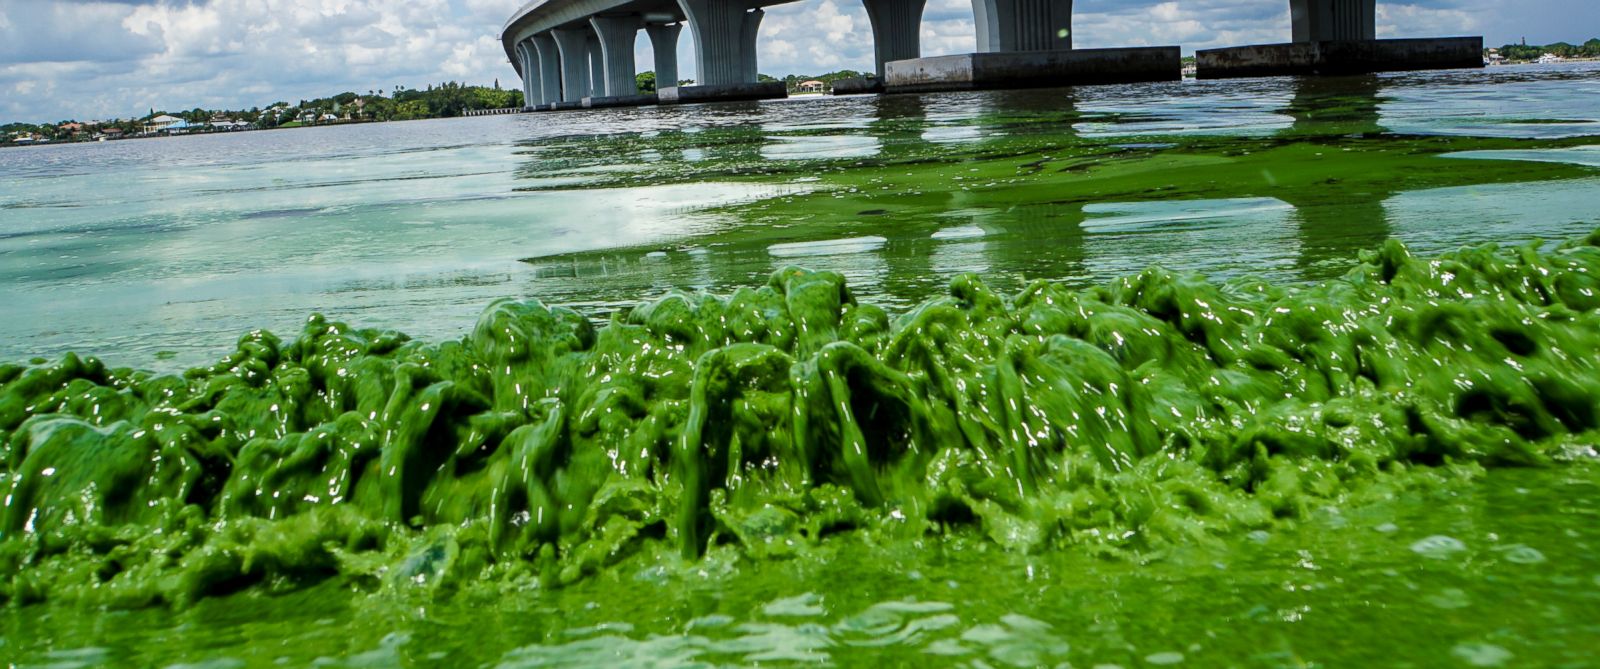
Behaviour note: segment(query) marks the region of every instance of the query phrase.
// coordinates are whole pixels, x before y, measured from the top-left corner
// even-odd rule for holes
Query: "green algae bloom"
[[[570,584],[638,553],[693,563],[709,551],[736,551],[761,560],[796,555],[845,532],[886,541],[941,536],[1025,553],[1060,550],[1133,557],[1218,541],[1322,508],[1389,498],[1400,488],[1455,484],[1488,467],[1549,466],[1596,458],[1600,381],[1594,355],[1600,330],[1600,233],[1550,249],[1475,247],[1428,260],[1390,240],[1343,277],[1302,288],[1241,279],[1220,283],[1154,269],[1084,291],[1039,281],[1008,298],[968,275],[952,281],[947,294],[898,315],[856,301],[840,275],[791,267],[726,296],[672,292],[597,327],[577,311],[530,302],[495,302],[463,340],[431,344],[312,317],[293,342],[253,331],[220,363],[173,376],[113,368],[80,356],[0,367],[1,597],[16,604],[55,599],[124,607],[179,605],[248,588],[277,593],[335,580],[359,589],[446,592],[485,583]]]

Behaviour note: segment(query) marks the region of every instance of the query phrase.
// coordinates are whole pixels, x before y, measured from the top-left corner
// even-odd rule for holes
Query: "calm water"
[[[1204,169],[1162,178],[1173,153],[1239,154],[1302,138],[1346,153],[1340,139],[1419,134],[1471,146],[1479,137],[1570,142],[1568,146],[1467,152],[1462,157],[1536,159],[1570,165],[1600,166],[1600,148],[1569,141],[1600,132],[1600,68],[1591,64],[1310,81],[1274,79],[945,95],[804,99],[758,104],[507,116],[40,147],[0,152],[0,360],[90,351],[115,364],[171,369],[209,362],[253,327],[291,333],[311,312],[431,339],[460,336],[490,299],[511,296],[577,306],[596,316],[673,287],[720,289],[755,282],[785,263],[842,270],[862,297],[900,307],[938,291],[954,274],[973,270],[1008,288],[1024,277],[1094,282],[1156,264],[1217,274],[1254,272],[1289,281],[1337,275],[1376,240],[1395,235],[1428,252],[1475,242],[1567,237],[1600,224],[1600,171],[1493,184],[1505,162],[1445,159],[1330,199],[1324,189],[1272,183],[1270,163],[1254,187],[1206,181]],[[1042,149],[1082,154],[1079,163],[1122,161],[1149,173],[1138,192],[1072,194],[1069,202],[963,179],[973,164]],[[902,164],[915,185],[819,183],[819,175],[848,176],[858,167]],[[794,199],[822,186],[835,188],[841,210]],[[1449,172],[1460,185],[1429,188],[1429,171]]]
[[[1473,243],[1572,238],[1600,226],[1600,65],[1579,64],[1322,80],[1277,79],[541,114],[0,150],[0,361],[83,351],[123,364],[169,370],[211,361],[252,327],[292,333],[311,312],[436,340],[465,333],[488,301],[506,296],[573,305],[597,319],[673,288],[722,290],[757,282],[787,263],[842,271],[860,298],[900,308],[936,293],[957,273],[976,272],[1001,288],[1039,277],[1087,285],[1156,264],[1221,276],[1256,274],[1287,283],[1325,280],[1352,266],[1356,252],[1392,235],[1427,253]],[[1600,645],[1600,471],[1578,468],[1493,471],[1474,487],[1407,493],[1378,508],[1317,510],[1302,522],[1133,562],[1080,554],[1010,555],[984,542],[877,546],[843,537],[793,560],[748,560],[724,553],[694,564],[642,554],[564,590],[506,592],[492,601],[433,601],[336,593],[332,584],[275,598],[252,593],[205,601],[188,610],[85,611],[66,606],[9,607],[0,621],[0,665],[65,667],[838,665],[1011,667],[1596,666]]]

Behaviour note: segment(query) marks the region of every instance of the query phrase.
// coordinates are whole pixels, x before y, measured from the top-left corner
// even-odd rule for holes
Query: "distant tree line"
[[[335,121],[389,121],[462,116],[466,111],[523,106],[523,96],[520,90],[501,88],[497,80],[493,87],[467,85],[457,82],[446,82],[419,89],[396,86],[387,96],[382,89],[370,90],[364,95],[351,91],[325,98],[301,100],[295,106],[284,102],[275,103],[257,122],[261,127],[278,127],[298,123],[303,125]]]
[[[636,74],[636,86],[638,94],[649,94],[658,92],[658,83],[654,71],[647,71]],[[695,80],[691,79],[681,79],[676,84],[680,86],[689,86],[695,84]]]
[[[788,91],[793,92],[797,91],[801,83],[809,81],[821,81],[824,85],[824,89],[831,92],[834,82],[844,79],[872,77],[876,74],[863,72],[847,69],[816,75],[809,75],[805,74],[789,75],[781,79],[767,77],[762,81],[780,81],[784,82]]]
[[[1600,38],[1595,38],[1578,45],[1562,42],[1557,42],[1545,45],[1509,44],[1499,47],[1498,51],[1501,56],[1510,60],[1535,60],[1546,53],[1566,58],[1600,58]]]
[[[492,87],[467,85],[459,82],[446,82],[420,89],[397,86],[387,96],[383,90],[370,90],[365,93],[347,92],[322,98],[300,100],[296,103],[279,101],[267,106],[233,110],[196,108],[176,111],[150,109],[147,115],[110,121],[81,122],[69,119],[54,123],[38,124],[14,122],[0,125],[0,146],[20,137],[58,141],[87,140],[97,135],[134,136],[143,133],[151,120],[164,115],[180,118],[190,124],[189,133],[213,130],[212,121],[238,122],[254,128],[292,127],[333,123],[404,120],[459,116],[470,110],[489,109],[524,106],[521,90],[501,88],[497,80]]]

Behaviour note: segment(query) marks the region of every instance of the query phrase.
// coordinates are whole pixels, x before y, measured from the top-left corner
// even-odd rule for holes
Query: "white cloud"
[[[1379,37],[1396,37],[1426,35],[1442,35],[1481,34],[1480,18],[1484,13],[1472,9],[1453,7],[1430,7],[1418,4],[1379,3],[1376,13],[1377,33]],[[1600,32],[1600,24],[1595,29]]]
[[[816,74],[837,69],[872,69],[872,33],[864,9],[858,0],[822,0],[818,2],[801,2],[767,8],[758,43],[758,65],[761,72],[780,76],[792,73]]]
[[[142,4],[40,2],[36,0],[2,0],[7,18],[0,31],[0,89],[12,92],[0,100],[0,118],[107,117],[142,113],[150,108],[247,107],[355,90],[388,89],[397,84],[416,86],[450,79],[486,84],[497,78],[510,87],[517,85],[497,39],[500,25],[520,3],[516,0],[216,0],[201,3],[158,1]]]

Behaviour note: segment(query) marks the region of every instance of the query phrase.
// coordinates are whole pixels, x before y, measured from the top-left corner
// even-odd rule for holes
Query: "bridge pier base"
[[[1181,54],[1177,46],[1097,49],[1072,49],[1072,0],[972,0],[977,37],[977,53],[890,61],[883,66],[886,93],[1011,88],[1037,88],[1078,85],[1180,80],[1181,76]]]
[[[918,58],[920,54],[920,27],[922,16],[927,0],[863,0],[873,33],[875,65],[877,78],[881,81],[885,75],[885,62]]]
[[[673,86],[658,89],[657,95],[660,105],[715,102],[744,101],[785,98],[787,94],[786,85],[781,81],[714,85]]]
[[[631,107],[657,104],[657,94],[638,94],[615,96],[597,96],[587,97],[582,100],[582,107],[588,109],[595,109],[621,107]]]
[[[1196,51],[1196,78],[1206,79],[1298,75],[1344,75],[1394,71],[1470,68],[1483,67],[1481,37],[1449,37],[1441,38],[1366,40],[1337,40],[1257,45]]]
[[[654,70],[657,88],[676,86],[679,79],[677,56],[677,45],[682,26],[681,22],[670,24],[650,24],[644,27],[651,42],[654,59]]]
[[[575,29],[552,29],[550,33],[559,50],[561,93],[559,102],[570,103],[577,103],[589,93],[590,68],[588,54],[588,40],[593,31],[587,28]]]
[[[541,91],[539,97],[540,103],[538,109],[549,110],[549,105],[561,99],[561,77],[559,49],[552,35],[548,33],[541,33],[532,37],[531,42],[539,75],[538,80]]]
[[[1292,42],[1196,51],[1196,77],[1204,79],[1285,75],[1333,75],[1393,71],[1482,67],[1482,37],[1460,37],[1417,39],[1376,39],[1375,22],[1376,0],[1290,0]]]
[[[1058,87],[1063,86],[1161,81],[1175,81],[1181,79],[1181,56],[1179,46],[1101,49],[1079,49],[977,53],[894,61],[886,64],[885,88],[887,93]]]

